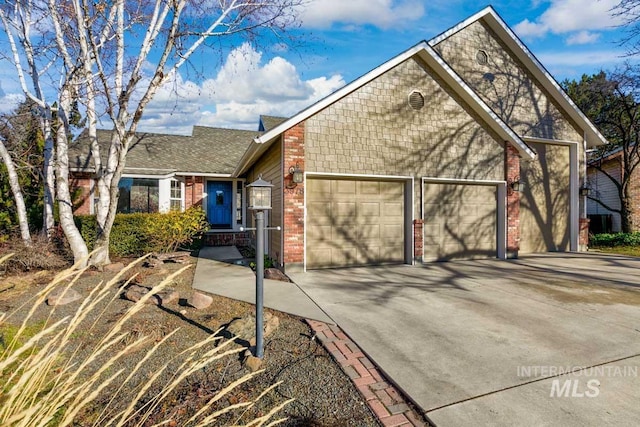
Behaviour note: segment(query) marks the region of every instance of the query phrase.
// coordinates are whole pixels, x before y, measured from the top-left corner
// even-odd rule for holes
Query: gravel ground
[[[278,387],[263,397],[258,405],[238,419],[239,413],[234,413],[216,425],[239,422],[244,424],[253,417],[262,415],[275,405],[293,397],[295,401],[284,408],[278,415],[289,417],[284,426],[376,426],[380,425],[350,380],[319,343],[312,339],[310,329],[302,319],[272,310],[281,323],[274,333],[265,339],[264,372],[236,389],[219,402],[221,407],[240,402],[258,394],[274,382],[283,381]],[[243,302],[215,296],[213,304],[205,310],[198,310],[186,305],[186,299],[191,295],[192,268],[180,276],[171,288],[180,293],[180,300],[162,307],[148,305],[125,327],[130,334],[126,342],[132,342],[136,337],[149,336],[158,341],[175,329],[179,329],[157,353],[145,363],[144,368],[135,378],[131,386],[118,390],[117,386],[112,387],[98,399],[97,404],[78,421],[78,425],[86,425],[94,421],[102,405],[113,398],[114,408],[123,408],[131,401],[135,384],[143,383],[162,367],[167,366],[163,379],[167,380],[177,371],[178,363],[172,360],[179,351],[205,338],[234,319],[254,313],[254,306]],[[229,356],[203,369],[183,383],[152,416],[152,421],[173,420],[169,425],[180,425],[217,391],[249,372],[237,355]],[[51,275],[42,274],[25,277],[0,278],[0,290],[10,288],[0,292],[0,312],[13,313],[7,323],[18,324],[29,308],[28,300],[47,283]],[[87,327],[73,337],[78,359],[86,356],[94,345],[132,303],[121,298],[118,287],[114,286],[111,292],[114,299],[109,305],[105,304],[86,320]],[[166,263],[156,268],[136,267],[137,283],[144,286],[152,286],[183,265]],[[37,308],[33,322],[40,323],[74,313],[81,301],[77,301],[68,305],[54,308],[43,304]],[[115,273],[88,271],[74,287],[83,296],[100,283],[108,281]],[[152,345],[146,344],[127,355],[118,367],[130,371]],[[151,388],[149,395],[157,394],[158,388]],[[103,361],[99,360],[94,366],[100,366]]]

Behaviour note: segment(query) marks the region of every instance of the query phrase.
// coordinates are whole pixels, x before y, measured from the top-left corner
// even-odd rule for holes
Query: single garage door
[[[446,184],[425,182],[424,187],[424,261],[497,257],[497,189],[495,185],[455,184]]]
[[[525,184],[520,200],[520,253],[528,253],[554,251],[567,251],[570,247],[570,215],[569,211],[570,195],[570,150],[569,146],[534,143],[528,143],[537,153],[537,158],[531,161],[521,161],[521,178]]]
[[[307,214],[306,225],[306,265],[308,269],[404,262],[404,233],[405,229],[404,200],[404,191],[405,183],[401,181],[384,181],[345,179],[308,179],[306,183]]]

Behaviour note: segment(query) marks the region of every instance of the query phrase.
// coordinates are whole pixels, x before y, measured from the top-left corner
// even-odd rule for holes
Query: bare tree
[[[24,34],[25,18],[30,7],[32,20],[35,13],[50,25],[42,30],[40,50],[48,60],[34,63],[39,75],[46,72],[52,79],[58,107],[56,118],[58,129],[56,140],[57,162],[57,195],[60,207],[60,222],[77,260],[86,255],[87,250],[73,222],[68,185],[68,161],[66,136],[71,106],[76,99],[81,103],[87,118],[87,127],[98,190],[97,217],[98,233],[90,264],[109,264],[109,239],[117,208],[118,184],[126,164],[126,155],[146,107],[163,84],[173,78],[197,51],[205,48],[207,42],[225,37],[231,45],[260,36],[264,29],[271,38],[295,24],[297,7],[303,0],[231,0],[209,1],[187,0],[126,0],[104,1],[72,0],[7,0],[3,17],[4,28],[20,28]],[[97,141],[97,124],[101,115],[113,126],[111,141]],[[12,45],[12,52],[27,49],[24,38],[19,38],[19,42]],[[14,62],[19,63],[20,54],[14,53]],[[39,99],[26,88],[27,96]]]
[[[41,76],[48,68],[50,64],[40,64],[36,58],[41,52],[38,48],[46,49],[46,46],[38,46],[33,43],[33,25],[38,25],[43,18],[35,18],[33,13],[39,11],[30,1],[20,1],[13,5],[7,4],[4,8],[0,6],[0,21],[10,44],[10,53],[7,58],[14,64],[22,89],[27,99],[32,100],[39,109],[40,124],[45,143],[44,154],[43,176],[45,181],[43,208],[43,231],[49,236],[54,229],[55,179],[53,157],[54,159],[54,144],[51,123],[51,105],[45,96],[40,80]],[[30,76],[30,83],[25,75]],[[9,15],[14,19],[8,19]]]

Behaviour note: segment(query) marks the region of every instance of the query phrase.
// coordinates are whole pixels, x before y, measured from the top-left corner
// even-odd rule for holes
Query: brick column
[[[515,181],[520,179],[520,157],[516,149],[510,143],[505,143],[506,147],[505,152],[505,179],[507,183],[507,246],[506,250],[508,258],[517,258],[518,256],[520,237],[520,224],[519,220],[520,208],[520,194],[512,190],[510,184]]]
[[[283,165],[284,187],[283,191],[284,205],[284,223],[283,234],[284,244],[283,263],[286,270],[287,264],[297,264],[301,267],[304,260],[304,182],[296,185],[291,184],[292,176],[287,172],[291,166],[298,165],[301,170],[305,171],[304,130],[304,121],[284,132],[283,137]]]
[[[204,185],[204,177],[193,177],[185,177],[185,210],[193,206],[202,206],[203,201]]]
[[[587,249],[589,241],[589,229],[590,219],[586,218],[579,218],[579,250],[582,251],[588,250]]]
[[[424,237],[423,230],[423,225],[424,221],[421,219],[415,219],[413,222],[414,231],[413,229],[414,237],[414,261],[419,262],[423,262],[423,241]]]

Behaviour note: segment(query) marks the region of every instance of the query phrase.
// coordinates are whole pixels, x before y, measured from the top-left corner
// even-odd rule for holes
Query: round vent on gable
[[[488,61],[488,54],[483,50],[478,50],[476,54],[476,60],[478,64],[483,65],[487,65]]]
[[[415,110],[419,110],[424,107],[425,103],[425,101],[424,97],[421,93],[417,91],[412,91],[408,99],[410,107]]]

